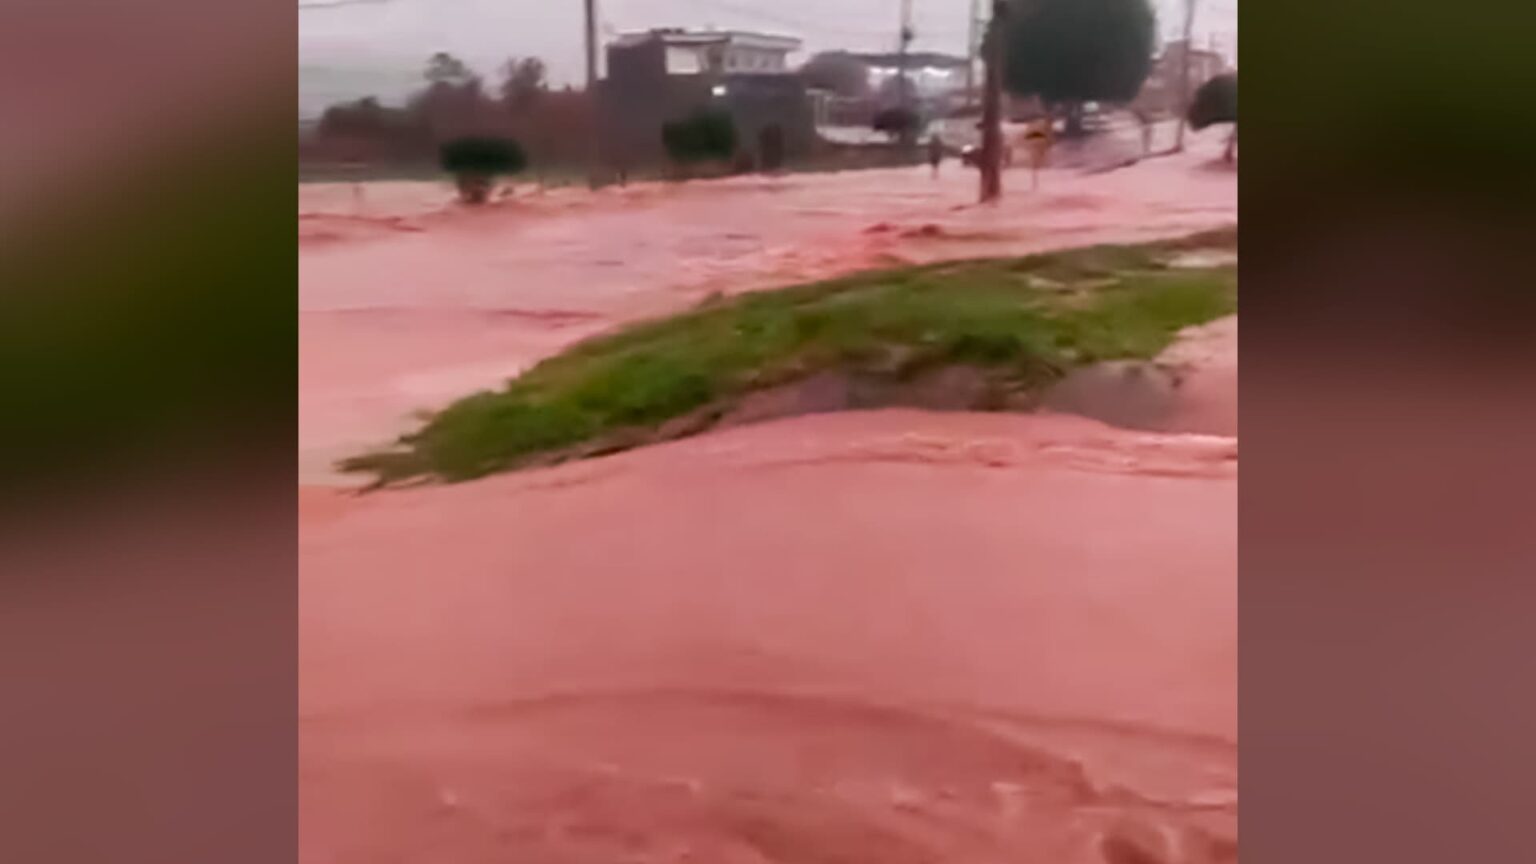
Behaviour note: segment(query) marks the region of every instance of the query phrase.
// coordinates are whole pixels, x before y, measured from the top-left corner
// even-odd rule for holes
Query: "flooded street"
[[[975,207],[976,174],[951,162],[935,181],[925,167],[611,188],[593,194],[584,189],[521,190],[481,213],[453,206],[448,183],[369,183],[360,193],[350,184],[311,184],[300,187],[300,453],[304,482],[335,482],[328,467],[337,457],[386,442],[412,425],[411,413],[489,387],[580,338],[640,317],[671,313],[718,293],[784,285],[876,266],[1173,236],[1232,222],[1236,217],[1236,174],[1205,165],[1220,148],[1217,135],[1188,153],[1098,175],[1048,170],[1037,193],[1028,192],[1027,172],[1009,172],[1004,202],[998,207]]]
[[[1192,330],[1164,358],[1182,371],[1180,405],[1158,429],[1130,430],[1078,416],[877,411],[817,415],[746,426],[594,460],[465,483],[350,496],[328,464],[409,429],[412,414],[496,383],[581,338],[630,320],[688,308],[712,294],[792,283],[875,266],[1179,235],[1236,222],[1236,174],[1207,164],[1221,146],[1215,134],[1188,153],[1105,174],[1048,171],[1037,194],[1013,171],[1001,207],[973,207],[976,176],[952,164],[934,181],[925,168],[519,194],[480,213],[448,206],[440,184],[300,188],[301,862],[502,862],[1191,862],[1237,860],[1237,558],[1236,319]]]

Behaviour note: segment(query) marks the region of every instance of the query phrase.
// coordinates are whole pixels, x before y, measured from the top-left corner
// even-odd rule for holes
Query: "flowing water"
[[[1182,370],[1185,402],[1159,429],[1126,430],[1082,417],[887,411],[809,416],[737,428],[610,457],[463,484],[351,496],[333,487],[324,459],[407,429],[410,414],[491,384],[580,337],[634,318],[683,308],[710,294],[796,281],[899,260],[931,260],[1185,233],[1235,220],[1236,177],[1207,168],[1199,151],[1104,175],[1051,172],[1036,195],[1014,191],[998,209],[967,207],[975,177],[955,170],[933,182],[919,170],[520,195],[479,214],[449,206],[434,184],[301,189],[301,449],[311,484],[301,489],[301,862],[1098,862],[1236,860],[1236,328],[1233,319],[1194,330],[1164,358]]]

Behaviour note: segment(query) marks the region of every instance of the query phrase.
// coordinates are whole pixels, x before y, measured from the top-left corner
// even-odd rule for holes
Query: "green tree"
[[[1225,73],[1214,76],[1199,87],[1194,93],[1187,117],[1192,128],[1199,130],[1215,124],[1237,122],[1237,77],[1235,73]]]
[[[546,77],[547,70],[543,61],[535,57],[509,59],[502,68],[502,82],[500,86],[500,94],[502,101],[510,110],[518,112],[525,111],[539,101],[548,89]]]
[[[446,52],[437,52],[428,59],[423,76],[428,86],[412,95],[406,109],[440,141],[453,138],[475,131],[486,108],[491,104],[485,95],[483,82],[464,61]]]
[[[1147,0],[1026,0],[1013,4],[1004,36],[1004,83],[1013,94],[1039,97],[1045,104],[1066,114],[1068,134],[1081,134],[1081,104],[1088,101],[1127,102],[1135,98],[1151,69],[1156,30],[1154,13]]]
[[[1235,155],[1237,120],[1237,77],[1235,73],[1224,73],[1213,77],[1201,85],[1193,95],[1187,116],[1190,127],[1197,131],[1216,124],[1231,123],[1233,128],[1225,149],[1223,158],[1230,163]]]
[[[526,168],[527,159],[522,147],[514,139],[488,136],[469,136],[448,141],[441,146],[439,155],[441,168],[454,177],[461,199],[467,204],[481,204],[485,202],[496,177],[515,174]]]
[[[724,110],[705,108],[696,111],[685,118],[664,124],[662,131],[663,144],[669,156],[675,163],[685,166],[704,162],[728,160],[736,152],[737,136],[734,122],[730,114]]]
[[[460,59],[446,52],[437,52],[429,58],[423,77],[431,84],[463,85],[475,77],[469,67]]]

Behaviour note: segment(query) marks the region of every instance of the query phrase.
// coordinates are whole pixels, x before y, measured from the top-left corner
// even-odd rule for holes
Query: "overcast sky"
[[[301,64],[386,65],[422,62],[433,51],[446,50],[459,55],[488,75],[508,56],[536,55],[544,59],[556,84],[578,81],[582,73],[582,0],[375,0],[352,5],[311,9],[299,12]],[[825,49],[894,50],[901,0],[597,0],[602,34],[664,26],[735,28],[785,33],[805,39],[806,49],[796,60]],[[970,0],[913,0],[916,37],[913,49],[964,52]],[[1195,30],[1201,43],[1212,33],[1227,56],[1236,55],[1237,0],[1199,0]],[[1182,0],[1153,0],[1164,36],[1178,33]],[[298,0],[301,5],[336,0]]]

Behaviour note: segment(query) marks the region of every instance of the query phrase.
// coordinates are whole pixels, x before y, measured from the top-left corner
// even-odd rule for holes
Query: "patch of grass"
[[[1010,259],[990,259],[857,274],[833,280],[730,298],[666,319],[642,323],[584,342],[535,366],[499,391],[475,394],[450,405],[391,449],[344,460],[342,469],[374,474],[381,485],[415,479],[465,480],[516,467],[534,458],[625,430],[648,430],[707,406],[723,404],[754,389],[794,380],[831,368],[884,371],[897,376],[916,366],[963,364],[999,371],[1026,388],[1044,385],[1075,365],[1111,359],[1149,358],[1163,349],[1180,329],[1233,312],[1237,301],[1235,268],[1170,269],[1164,260],[1188,245],[1165,244],[1102,246]]]

